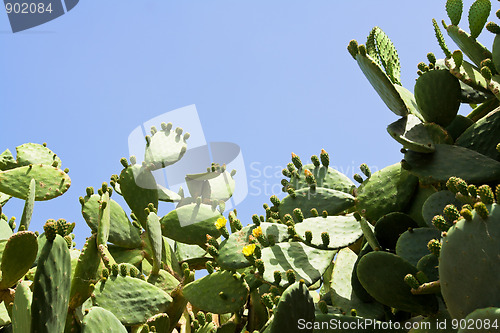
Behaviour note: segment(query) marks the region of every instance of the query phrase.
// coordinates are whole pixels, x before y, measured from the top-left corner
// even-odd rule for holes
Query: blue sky
[[[292,150],[305,162],[324,147],[330,154],[332,164],[351,178],[361,163],[366,163],[376,170],[401,160],[400,146],[386,133],[386,126],[399,118],[386,108],[346,50],[349,40],[356,39],[363,44],[372,26],[380,26],[396,45],[401,60],[403,85],[412,91],[418,62],[426,60],[426,53],[432,51],[440,58],[442,54],[435,40],[431,18],[448,20],[444,9],[445,1],[336,1],[326,0],[304,1],[208,1],[110,0],[106,1],[82,1],[70,12],[43,25],[15,34],[11,32],[6,12],[0,10],[0,57],[2,128],[0,132],[0,150],[11,149],[26,142],[47,143],[69,169],[73,184],[66,194],[54,200],[36,203],[31,230],[40,230],[47,218],[63,218],[76,223],[77,247],[81,247],[90,230],[81,216],[78,197],[84,195],[86,186],[98,187],[112,175],[121,172],[120,158],[128,155],[128,136],[137,126],[168,111],[195,103],[207,142],[231,142],[240,146],[245,164],[249,195],[237,207],[240,218],[245,225],[254,213],[263,214],[262,204],[279,189],[280,171],[289,161]],[[4,213],[21,217],[23,203],[20,199],[12,199],[4,208]],[[485,31],[479,39],[491,47],[491,34]],[[158,214],[165,215],[173,207],[162,205]],[[460,26],[468,30],[465,13]],[[457,48],[448,37],[448,46],[453,50]],[[467,9],[473,1],[464,1]]]

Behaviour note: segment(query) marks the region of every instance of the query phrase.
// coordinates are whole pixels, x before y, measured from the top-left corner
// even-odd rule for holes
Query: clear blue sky
[[[301,156],[304,162],[323,148],[330,153],[332,164],[352,178],[360,163],[367,163],[375,170],[400,161],[400,146],[386,133],[386,126],[399,118],[386,108],[345,49],[350,39],[364,43],[371,28],[377,24],[389,35],[398,50],[402,66],[402,83],[413,91],[417,63],[426,59],[427,52],[432,51],[440,58],[442,54],[434,38],[431,19],[447,19],[444,8],[445,1],[336,1],[326,0],[304,1],[209,1],[111,0],[106,1],[82,1],[70,12],[46,24],[15,34],[11,32],[5,11],[0,11],[0,36],[1,114],[0,151],[8,148],[14,152],[16,146],[28,142],[47,142],[49,147],[60,156],[72,179],[72,186],[66,194],[54,200],[36,203],[31,229],[39,231],[47,218],[63,218],[76,223],[77,247],[81,247],[90,230],[81,216],[78,197],[84,195],[86,186],[98,187],[121,170],[120,158],[128,155],[128,137],[132,130],[150,119],[183,106],[196,104],[207,142],[231,142],[240,146],[245,163],[249,186],[247,198],[237,206],[240,218],[245,225],[254,213],[263,214],[262,204],[274,193],[270,186],[280,183],[280,169],[289,162],[292,151]],[[12,199],[3,209],[8,216],[21,216],[23,201]],[[171,206],[161,205],[159,214],[167,214]],[[491,46],[490,33],[484,32],[488,38],[484,45]],[[461,26],[468,31],[465,13]],[[453,50],[457,48],[448,37],[448,46]],[[464,1],[467,9],[473,1]]]

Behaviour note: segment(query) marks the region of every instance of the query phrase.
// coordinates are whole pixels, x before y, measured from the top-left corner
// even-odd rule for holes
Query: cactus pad
[[[480,67],[482,61],[488,58],[491,59],[492,55],[490,51],[464,31],[458,27],[454,25],[449,25],[446,30],[448,34],[452,39],[459,47],[468,58],[471,59],[476,66]]]
[[[226,201],[233,195],[235,188],[235,182],[231,175],[231,173],[227,171],[215,171],[211,172],[186,175],[186,182],[191,196],[195,198],[198,197],[206,198],[211,200],[220,201]]]
[[[163,237],[164,236],[183,243],[190,244],[196,244],[202,246],[206,243],[206,235],[208,234],[216,239],[221,235],[215,224],[218,218],[222,217],[222,215],[210,205],[192,203],[178,208],[172,211],[160,219]]]
[[[99,307],[91,307],[88,312],[83,318],[81,324],[81,332],[84,333],[104,332],[115,333],[126,333],[127,331],[125,327],[113,314],[113,313],[103,308]]]
[[[406,260],[413,265],[416,266],[420,259],[430,253],[427,247],[427,243],[432,239],[436,239],[440,238],[440,232],[433,228],[418,228],[404,232],[399,238],[396,245],[396,254],[402,258]]]
[[[472,221],[462,219],[448,230],[446,237],[444,237],[440,255],[439,270],[442,294],[452,318],[462,319],[475,309],[494,306],[500,302],[500,284],[496,277],[500,272],[500,246],[498,240],[500,236],[500,210],[497,204],[488,205],[489,215],[485,221],[474,210]],[[468,272],[468,274],[461,274],[461,272]]]
[[[59,157],[49,149],[43,145],[38,144],[34,143],[27,143],[16,147],[17,162],[17,166],[26,166],[30,164],[36,164],[53,165],[60,168],[62,163]]]
[[[141,242],[139,230],[131,224],[124,210],[117,202],[112,199],[109,199],[110,213],[110,218],[111,222],[108,241],[121,247],[128,248],[135,248],[139,246]],[[82,214],[86,222],[93,232],[97,232],[98,227],[99,205],[100,196],[96,194],[89,197],[85,195],[82,207]]]
[[[262,257],[265,269],[263,277],[266,281],[273,283],[275,279],[274,276],[274,271],[282,272],[282,276],[281,285],[287,285],[287,279],[284,273],[288,270],[294,270],[297,279],[304,279],[306,285],[310,286],[319,280],[330,264],[336,252],[316,249],[299,242],[293,242],[289,243],[279,243],[273,246],[267,247],[262,249]]]
[[[172,300],[172,298],[164,291],[142,280],[128,276],[116,275],[118,276],[111,276],[105,281],[100,281],[96,284],[92,299],[93,305],[102,307],[110,311],[125,325],[136,325],[144,322],[149,318],[154,315],[161,312],[165,312]]]
[[[11,196],[26,200],[29,190],[29,186],[31,179],[35,179],[36,183],[35,200],[39,201],[52,199],[61,195],[67,191],[71,185],[71,181],[68,175],[58,168],[48,165],[34,164],[20,167],[0,172],[0,191]]]
[[[314,164],[305,164],[295,173],[291,175],[289,183],[296,190],[303,188],[309,188],[310,185],[305,181],[304,170],[309,170],[316,180],[317,186],[340,191],[347,193],[352,193],[352,190],[355,186],[353,182],[346,176],[342,173],[330,167],[320,166],[314,166]]]
[[[182,292],[184,296],[194,306],[202,310],[220,314],[225,313],[236,312],[246,303],[249,292],[249,288],[244,278],[229,271],[223,271],[210,274],[202,278],[188,284],[183,288]]]
[[[357,220],[351,215],[345,216],[312,217],[302,220],[304,221],[295,225],[295,229],[297,234],[305,239],[305,231],[312,231],[312,243],[314,246],[323,248],[323,244],[321,234],[326,231],[330,236],[330,241],[328,247],[324,249],[336,249],[346,247],[352,244],[361,237],[363,233]]]
[[[391,250],[395,250],[398,238],[406,231],[410,228],[417,228],[418,226],[416,222],[409,216],[403,213],[398,212],[394,212],[383,216],[376,222],[375,227],[374,233],[379,243],[383,248]]]
[[[257,227],[256,225],[249,225],[236,232],[231,234],[227,240],[222,242],[219,249],[219,256],[216,260],[223,269],[237,269],[247,267],[251,264],[249,262],[245,257],[242,252],[243,247],[250,244],[249,238],[252,233]],[[272,235],[276,243],[277,242],[281,242],[288,238],[287,227],[282,224],[263,222],[260,225],[263,234],[267,239]]]
[[[458,80],[446,70],[434,70],[425,73],[418,78],[415,87],[415,98],[421,114],[427,122],[433,122],[443,126],[450,124],[457,114],[460,104],[461,87]]]
[[[26,231],[21,231],[12,235],[8,240],[2,254],[1,271],[2,271],[0,285],[0,289],[6,289],[12,286],[28,272],[36,258],[38,247],[37,238],[34,232]]]
[[[438,303],[437,298],[433,295],[413,295],[410,290],[411,289],[404,281],[404,277],[408,274],[416,275],[418,269],[405,260],[394,254],[380,251],[376,251],[367,254],[360,259],[357,268],[357,274],[360,281],[363,286],[375,299],[383,304],[405,311],[426,315],[436,313],[438,309]]]
[[[155,170],[172,164],[180,160],[186,152],[187,148],[186,142],[189,137],[188,133],[182,135],[182,129],[176,128],[174,131],[171,123],[166,124],[162,122],[162,129],[158,131],[152,128],[152,135],[147,143],[145,153],[145,162],[150,165],[152,165]]]

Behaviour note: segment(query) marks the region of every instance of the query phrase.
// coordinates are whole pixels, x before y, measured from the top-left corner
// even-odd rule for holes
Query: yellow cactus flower
[[[252,230],[252,235],[257,238],[260,236],[264,235],[263,234],[262,228],[260,226]]]
[[[312,176],[313,174],[307,169],[305,169],[304,172],[305,176]]]
[[[250,256],[254,253],[256,246],[255,244],[249,244],[251,245],[244,246],[242,251],[245,256]]]
[[[225,217],[221,217],[220,219],[219,217],[215,223],[216,228],[219,229],[223,228],[226,225],[227,221]]]

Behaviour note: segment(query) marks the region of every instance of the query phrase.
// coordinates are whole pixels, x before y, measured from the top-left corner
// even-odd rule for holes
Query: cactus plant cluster
[[[458,27],[464,6],[460,0],[447,0],[446,8],[452,24],[442,26],[460,49],[451,53],[436,22],[432,22],[445,59],[428,54],[426,63],[420,63],[413,94],[401,85],[399,57],[390,39],[378,26],[371,31],[365,45],[351,40],[347,49],[389,109],[402,118],[387,126],[388,133],[402,145],[403,160],[373,173],[365,163],[352,180],[330,166],[330,155],[323,149],[306,164],[293,152],[290,163],[282,170],[283,199],[273,194],[262,215],[254,214],[251,221],[240,221],[236,210],[225,212],[225,203],[235,191],[234,171],[228,172],[225,165],[211,164],[205,173],[186,175],[189,197],[181,188],[177,194],[157,184],[152,172],[178,162],[187,150],[189,134],[164,123],[147,136],[144,162],[139,164],[134,156],[120,160],[123,168],[119,175],[113,175],[97,191],[89,187],[80,199],[82,217],[92,231],[81,251],[75,248],[72,232],[76,224],[60,219],[45,222],[43,233],[29,231],[35,201],[48,200],[63,194],[71,184],[67,169],[61,170],[61,159],[44,145],[30,143],[18,146],[15,158],[8,149],[0,155],[0,330],[17,333],[42,332],[222,332],[328,332],[333,322],[344,331],[360,331],[353,324],[372,332],[386,332],[386,322],[401,324],[393,329],[405,333],[403,323],[429,322],[433,328],[425,332],[437,331],[437,320],[488,319],[493,330],[498,330],[500,307],[500,207],[500,40],[497,35],[491,52],[476,40],[485,26],[491,33],[500,34],[500,25],[486,22],[491,9],[490,1],[478,0],[469,8],[469,34]],[[13,197],[26,201],[19,223],[1,213],[1,209]],[[458,115],[460,105],[466,103],[474,108],[468,116]],[[160,201],[176,203],[175,210],[161,212]],[[112,198],[122,195],[128,207],[123,207]],[[206,275],[195,280],[194,270],[206,271]]]

